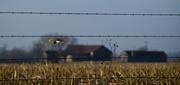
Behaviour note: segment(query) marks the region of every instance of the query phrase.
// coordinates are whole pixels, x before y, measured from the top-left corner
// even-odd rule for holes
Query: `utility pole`
[[[148,51],[148,41],[143,42],[145,43],[146,51]]]

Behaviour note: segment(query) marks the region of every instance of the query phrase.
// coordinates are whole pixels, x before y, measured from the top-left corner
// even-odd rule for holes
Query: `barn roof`
[[[79,53],[84,54],[89,53],[95,51],[100,48],[105,46],[101,45],[72,45],[68,47],[65,51],[70,53],[77,54]]]
[[[145,56],[149,57],[147,56],[152,57],[152,56],[156,57],[160,56],[161,57],[166,57],[168,56],[164,53],[166,52],[160,51],[123,51],[125,52],[129,55],[127,56]]]

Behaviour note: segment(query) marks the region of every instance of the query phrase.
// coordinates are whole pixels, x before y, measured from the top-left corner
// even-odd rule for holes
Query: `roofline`
[[[68,45],[71,46],[105,46],[103,45]]]
[[[125,50],[125,51],[122,52],[166,52],[164,51],[136,51]]]

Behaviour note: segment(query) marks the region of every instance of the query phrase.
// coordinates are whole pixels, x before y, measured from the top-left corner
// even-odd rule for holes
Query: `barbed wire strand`
[[[17,36],[15,35],[9,36],[5,36],[1,35],[0,37],[2,38],[7,37],[180,37],[180,35],[169,35],[165,36],[161,35],[163,36],[159,35],[67,35],[53,36],[43,36],[29,35],[31,36],[21,35]]]
[[[22,81],[27,80],[53,80],[66,79],[106,79],[106,78],[102,78],[98,77],[100,78],[96,77],[98,78],[60,78],[46,79],[16,79],[10,80],[4,79],[6,80],[0,80],[1,81],[19,81],[24,80]],[[119,79],[128,78],[132,79],[137,78],[135,79],[139,78],[137,79],[142,79],[151,78],[149,79],[156,78],[161,78],[165,79],[170,78],[180,79],[180,77],[114,77],[110,79]],[[108,80],[110,78],[108,77],[107,77]]]
[[[129,13],[67,13],[53,12],[0,12],[0,14],[48,14],[53,15],[51,14],[56,15],[123,15],[138,16],[180,16],[180,14],[143,14]]]
[[[139,58],[137,59],[142,58],[147,58],[145,59],[152,58],[157,59],[161,58],[165,58],[170,59],[177,58],[177,59],[180,57],[130,57],[132,58],[126,57],[98,57],[88,58],[84,58],[80,57],[78,58],[13,58],[7,59],[9,58],[0,59],[0,61],[3,60],[3,61],[6,60],[35,60],[48,59],[122,59],[129,58],[130,59]]]

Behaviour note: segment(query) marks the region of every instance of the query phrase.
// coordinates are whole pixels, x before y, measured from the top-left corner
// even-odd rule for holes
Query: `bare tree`
[[[117,42],[113,44],[111,39],[108,40],[107,38],[105,42],[106,43],[110,46],[111,52],[112,52],[111,57],[115,57],[116,53],[116,48],[117,50],[118,46]]]
[[[8,54],[7,45],[8,44],[4,44],[3,47],[0,47],[0,58],[6,58],[7,54]]]
[[[136,50],[139,51],[148,51],[148,50],[147,46],[143,46],[141,47],[140,47]]]
[[[43,53],[41,52],[49,50],[54,51],[59,51],[60,52],[66,48],[70,45],[75,44],[77,44],[77,39],[72,37],[58,37],[63,35],[59,35],[58,33],[50,33],[48,34],[43,35],[45,36],[49,36],[47,37],[42,37],[37,41],[36,41],[33,43],[32,54],[34,54],[34,56],[39,57],[43,56]],[[56,38],[60,39],[64,41],[62,44],[53,44],[47,47],[49,48],[45,49],[45,48],[47,44],[49,39],[51,39],[52,38]],[[54,36],[59,36],[57,37],[52,37]]]
[[[11,50],[9,50],[8,57],[10,58],[17,59],[26,58],[28,53],[27,51],[21,48],[14,48]]]

